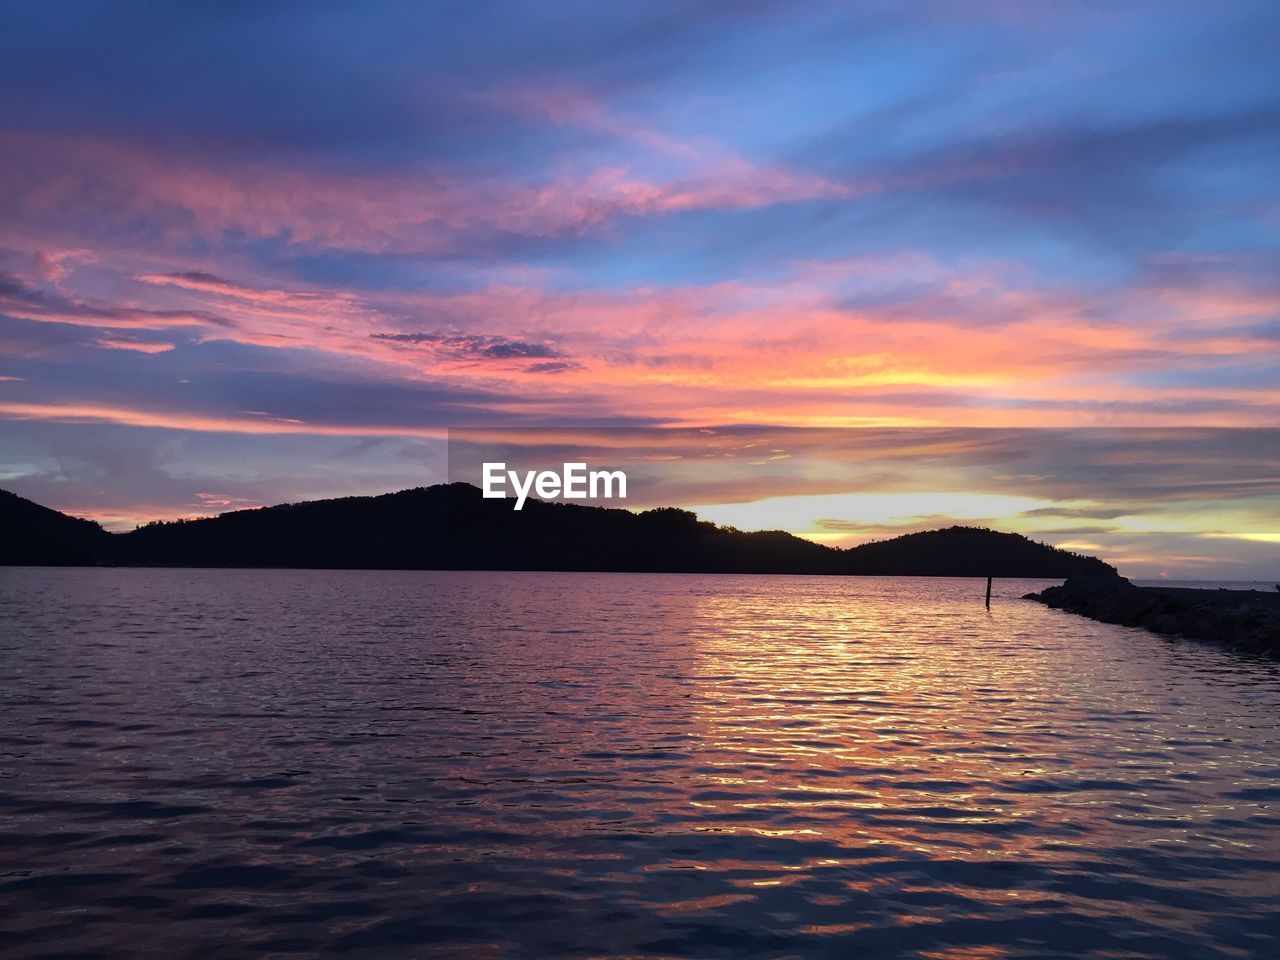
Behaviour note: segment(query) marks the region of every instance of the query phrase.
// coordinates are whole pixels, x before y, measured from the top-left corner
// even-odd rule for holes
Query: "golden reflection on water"
[[[1266,835],[1262,831],[1228,840],[1216,835],[1224,824],[1245,821],[1258,812],[1256,801],[1223,796],[1219,784],[1201,788],[1209,774],[1247,779],[1265,755],[1219,757],[1220,732],[1188,725],[1188,715],[1169,716],[1167,699],[1197,696],[1188,683],[1221,683],[1222,676],[1160,676],[1152,665],[1183,654],[1130,630],[1138,652],[1114,646],[1099,649],[1098,636],[1116,629],[1068,618],[1008,598],[988,614],[970,584],[954,580],[932,596],[912,592],[907,603],[899,580],[866,597],[869,581],[810,580],[790,590],[786,580],[765,590],[710,591],[699,597],[689,636],[699,655],[692,716],[699,783],[689,787],[700,830],[768,838],[814,838],[847,856],[821,856],[790,862],[717,860],[716,868],[752,874],[737,883],[758,889],[829,871],[848,894],[939,900],[942,909],[895,917],[907,925],[934,922],[984,907],[1050,900],[1084,912],[1116,909],[1114,901],[1074,896],[1069,880],[1048,884],[1042,879],[1092,860],[1105,862],[1107,874],[1123,877],[1146,852],[1175,864],[1179,846],[1256,848]],[[1150,894],[1153,887],[1175,888],[1186,880],[1175,872],[1143,878],[1137,904],[1122,908],[1155,924],[1186,926],[1185,919]],[[1229,897],[1241,884],[1229,868],[1194,882]],[[1005,956],[1000,947],[966,947],[927,952],[927,956]],[[837,923],[804,928],[829,934],[862,926]],[[842,897],[822,894],[809,902],[837,907]],[[1041,878],[1018,886],[1015,874],[1027,872]]]

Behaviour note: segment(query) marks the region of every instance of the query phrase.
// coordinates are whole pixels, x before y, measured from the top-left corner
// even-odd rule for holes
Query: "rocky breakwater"
[[[1280,591],[1140,587],[1119,576],[1113,577],[1077,577],[1068,579],[1063,585],[1028,594],[1024,598],[1103,622],[1144,628],[1160,634],[1183,636],[1220,643],[1233,647],[1279,655],[1280,651]]]

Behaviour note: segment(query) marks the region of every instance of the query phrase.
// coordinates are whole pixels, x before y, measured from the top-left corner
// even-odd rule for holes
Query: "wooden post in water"
[[[986,609],[990,610],[991,601],[992,577],[988,576],[987,580],[985,604]]]

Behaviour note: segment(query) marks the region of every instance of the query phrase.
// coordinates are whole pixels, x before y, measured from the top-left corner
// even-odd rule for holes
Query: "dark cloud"
[[[172,310],[134,307],[98,303],[40,289],[9,273],[0,273],[0,313],[37,321],[114,329],[119,328],[164,329],[186,326],[208,326],[225,329],[235,328],[236,324],[228,318],[200,310]]]
[[[215,286],[222,286],[229,285],[228,281],[214,274],[202,271],[181,271],[179,272],[174,272],[164,275],[173,279],[184,280]]]
[[[1095,525],[1083,525],[1079,526],[1070,526],[1046,528],[1037,528],[1037,535],[1054,536],[1077,536],[1086,535],[1090,536],[1103,535],[1123,532],[1123,528],[1113,526]]]
[[[564,361],[565,355],[553,346],[545,342],[515,339],[502,336],[430,332],[410,332],[393,334],[371,334],[371,339],[433,347],[446,356],[456,359],[485,360],[520,360],[531,359]],[[554,372],[569,368],[563,365],[559,365],[543,372]]]
[[[1111,508],[1107,507],[1087,508],[1079,508],[1053,507],[1035,509],[1021,512],[1020,516],[1030,518],[1094,519],[1099,520],[1113,519],[1126,515],[1130,508]]]
[[[555,374],[573,371],[581,368],[581,364],[574,361],[566,360],[557,360],[532,364],[525,368],[528,372],[537,373]]]
[[[968,518],[959,521],[947,514],[930,514],[911,518],[909,522],[894,523],[890,522],[867,522],[829,518],[819,519],[815,524],[821,531],[833,533],[871,534],[878,538],[893,537],[911,533],[950,527],[956,525],[994,529],[1000,529],[1004,524],[1001,518],[988,517]]]

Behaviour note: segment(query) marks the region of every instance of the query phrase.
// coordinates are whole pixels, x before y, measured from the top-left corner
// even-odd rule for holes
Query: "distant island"
[[[350,497],[235,511],[208,518],[150,523],[127,533],[111,534],[92,521],[77,519],[0,490],[0,565],[58,565],[327,568],[336,569],[442,569],[938,576],[1063,579],[1074,576],[1115,577],[1117,570],[1101,560],[1038,543],[1020,535],[964,526],[911,534],[843,549],[822,545],[782,532],[745,532],[699,520],[692,512],[671,507],[634,513],[621,509],[530,500],[519,513],[504,500],[484,499],[477,487],[459,482],[370,497]]]

